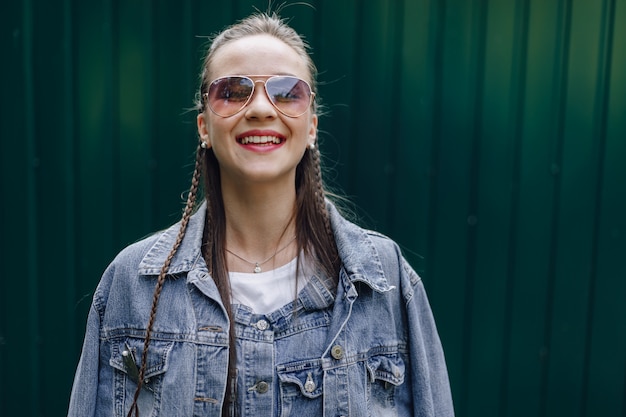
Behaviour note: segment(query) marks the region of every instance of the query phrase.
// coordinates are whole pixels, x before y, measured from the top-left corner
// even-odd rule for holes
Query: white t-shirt
[[[295,300],[298,292],[304,288],[309,280],[309,274],[306,267],[300,265],[296,290],[296,268],[298,257],[278,268],[266,272],[256,273],[229,272],[233,304],[241,304],[251,308],[255,314],[268,314]]]

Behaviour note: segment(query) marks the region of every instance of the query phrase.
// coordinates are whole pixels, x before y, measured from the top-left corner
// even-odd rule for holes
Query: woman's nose
[[[246,116],[252,118],[262,118],[275,117],[277,116],[275,108],[266,92],[265,86],[263,81],[260,80],[255,82],[255,87],[251,98],[246,110]]]

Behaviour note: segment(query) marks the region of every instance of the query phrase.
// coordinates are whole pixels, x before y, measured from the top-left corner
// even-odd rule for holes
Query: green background
[[[320,70],[320,93],[327,113],[320,121],[321,149],[325,157],[327,181],[355,202],[361,223],[385,233],[398,241],[426,284],[447,357],[457,416],[518,416],[609,417],[626,415],[626,0],[323,0],[285,8],[283,13],[313,46],[313,56]],[[196,140],[192,107],[206,37],[258,8],[265,11],[268,1],[8,0],[0,5],[0,245],[0,416],[64,416],[92,293],[105,266],[122,247],[177,220],[183,207],[181,196],[189,186]]]

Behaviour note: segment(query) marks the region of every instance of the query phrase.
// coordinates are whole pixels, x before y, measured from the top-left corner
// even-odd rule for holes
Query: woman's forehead
[[[240,75],[257,74],[290,74],[311,81],[308,65],[305,58],[289,45],[275,37],[268,35],[253,35],[226,43],[216,50],[210,64],[209,73],[212,79],[227,75],[236,74]]]

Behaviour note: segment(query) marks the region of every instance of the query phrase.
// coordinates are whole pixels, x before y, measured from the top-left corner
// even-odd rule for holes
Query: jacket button
[[[344,351],[342,347],[343,346],[338,345],[334,345],[331,350],[331,354],[334,359],[338,360],[342,359],[344,355]]]
[[[256,386],[257,390],[258,393],[263,394],[269,391],[269,385],[268,383],[264,381],[259,381]]]
[[[266,320],[260,319],[256,324],[256,326],[259,330],[264,331],[268,329],[269,328],[269,324]]]
[[[305,381],[304,387],[305,391],[309,393],[311,393],[316,390],[316,385],[312,378],[312,374],[310,373],[308,373],[306,383]]]

